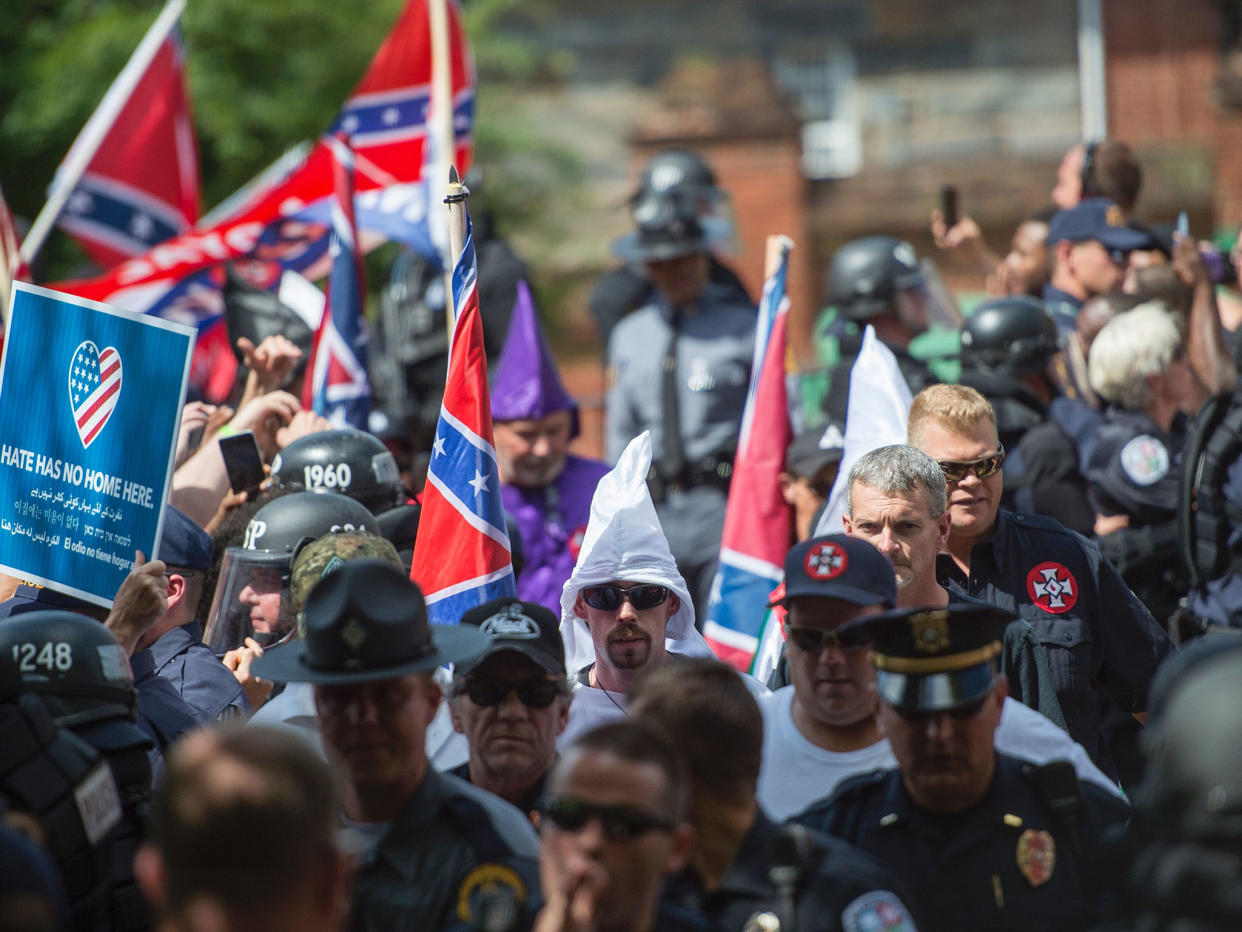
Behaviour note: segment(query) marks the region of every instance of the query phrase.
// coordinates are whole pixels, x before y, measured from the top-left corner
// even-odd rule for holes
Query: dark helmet
[[[44,697],[58,724],[71,727],[112,718],[132,719],[136,703],[136,693],[125,652],[104,625],[89,617],[68,611],[36,611],[6,619],[0,626],[0,653],[12,658],[17,665],[23,690],[38,693]]]
[[[1172,687],[1150,734],[1143,736],[1148,758],[1145,779],[1134,801],[1145,822],[1164,841],[1236,843],[1242,839],[1242,742],[1236,739],[1242,732],[1242,650],[1233,648],[1194,664],[1182,682]]]
[[[387,510],[405,501],[407,494],[401,483],[398,466],[392,454],[378,438],[361,430],[344,429],[317,432],[302,437],[287,445],[273,460],[271,473],[276,485],[297,490],[338,492],[360,502],[374,514]]]
[[[635,201],[646,193],[662,193],[675,189],[692,192],[695,196],[718,191],[716,176],[703,158],[688,148],[676,147],[663,150],[652,157],[640,175],[638,188],[630,200]]]
[[[1056,324],[1046,311],[1042,302],[1030,296],[1013,296],[994,299],[981,304],[966,320],[961,330],[961,358],[964,365],[1019,377],[1043,373],[1050,359],[1059,350],[1059,336]]]
[[[864,320],[891,310],[894,297],[899,292],[924,285],[925,281],[916,252],[908,243],[889,236],[871,236],[852,241],[841,247],[833,257],[828,274],[828,300],[843,316],[856,320]]]
[[[228,547],[222,560],[217,585],[204,630],[203,641],[218,654],[243,645],[249,636],[266,647],[293,634],[296,621],[289,592],[290,572],[294,558],[304,545],[332,532],[363,532],[379,536],[378,522],[363,505],[339,493],[324,490],[320,492],[296,492],[273,499],[255,513],[246,528],[242,547]]]

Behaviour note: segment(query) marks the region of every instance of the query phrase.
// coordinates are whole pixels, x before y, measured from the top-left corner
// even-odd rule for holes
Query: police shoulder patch
[[[1168,474],[1170,467],[1170,459],[1168,451],[1164,444],[1157,438],[1148,434],[1141,434],[1128,441],[1122,448],[1119,455],[1121,467],[1126,476],[1137,485],[1143,487],[1152,485]]]
[[[465,923],[474,922],[483,915],[483,907],[495,896],[511,897],[518,906],[527,900],[527,890],[524,882],[516,870],[508,865],[493,862],[478,865],[467,874],[458,888],[456,912],[458,919]]]
[[[857,897],[842,912],[841,928],[846,932],[914,932],[916,926],[906,906],[896,894],[886,890],[874,890]]]

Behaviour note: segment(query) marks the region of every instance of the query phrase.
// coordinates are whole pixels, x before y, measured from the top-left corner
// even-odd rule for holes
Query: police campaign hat
[[[1127,252],[1138,249],[1154,248],[1150,234],[1133,228],[1128,223],[1123,212],[1114,202],[1105,199],[1092,198],[1073,207],[1056,213],[1050,221],[1047,242],[1054,245],[1059,241],[1081,242],[1094,239],[1109,249]]]
[[[785,561],[785,591],[781,603],[796,597],[810,596],[837,598],[860,605],[882,605],[888,609],[896,604],[896,586],[893,566],[887,557],[866,541],[841,534],[814,537],[796,545],[788,551]]]
[[[1011,613],[988,604],[968,604],[898,609],[849,622],[838,631],[843,643],[871,643],[871,661],[876,670],[876,687],[881,699],[899,710],[918,713],[950,711],[981,700],[991,691],[995,677],[994,660],[1001,652],[1005,627],[1016,617]]]
[[[559,629],[560,619],[543,605],[502,596],[467,611],[461,618],[461,625],[474,625],[490,637],[490,643],[484,652],[472,661],[459,665],[458,672],[467,675],[487,658],[502,652],[517,652],[527,657],[547,673],[563,676],[566,671],[564,644]]]
[[[464,662],[480,654],[488,645],[488,636],[473,626],[429,625],[422,592],[398,569],[378,559],[356,559],[327,574],[311,591],[303,612],[304,637],[269,650],[252,664],[254,675],[278,682],[304,682],[341,685],[382,680],[431,670],[443,664]]]
[[[693,203],[684,193],[674,190],[662,193],[650,192],[636,200],[633,209],[633,218],[637,229],[613,241],[613,253],[626,262],[635,262],[668,260],[708,250],[713,243],[722,238],[724,231],[712,217],[699,217]]]

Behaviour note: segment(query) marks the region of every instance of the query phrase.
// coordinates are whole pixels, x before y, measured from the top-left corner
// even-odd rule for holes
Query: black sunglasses
[[[611,612],[619,610],[623,602],[628,600],[636,610],[650,609],[662,604],[667,600],[670,591],[667,587],[649,584],[637,585],[627,588],[609,584],[584,588],[582,594],[584,601],[590,606],[598,610]]]
[[[837,630],[830,630],[814,626],[800,625],[787,625],[786,630],[788,640],[792,641],[800,650],[810,653],[818,653],[830,645],[835,646],[848,653],[855,653],[868,646],[866,642],[854,643],[845,643],[840,637]]]
[[[533,708],[547,708],[562,691],[557,682],[543,678],[531,678],[526,680],[505,682],[481,678],[467,678],[458,692],[467,695],[476,706],[487,707],[495,706],[503,702],[511,691],[515,692],[523,705]]]
[[[571,832],[579,832],[593,819],[599,819],[605,836],[610,842],[627,842],[649,831],[671,832],[676,826],[671,820],[632,807],[597,805],[573,798],[547,795],[541,798],[538,807],[539,812],[561,829]]]
[[[938,460],[938,464],[946,480],[950,482],[962,481],[968,473],[972,472],[980,479],[988,478],[1000,470],[1004,462],[1006,454],[1002,445],[997,452],[973,461],[961,462]]]

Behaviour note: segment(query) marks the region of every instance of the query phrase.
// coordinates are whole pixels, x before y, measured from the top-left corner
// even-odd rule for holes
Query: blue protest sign
[[[107,606],[132,565],[136,549],[151,558],[157,552],[194,338],[193,329],[18,282],[14,283],[0,375],[0,571]]]

